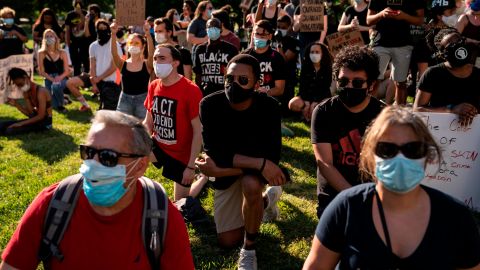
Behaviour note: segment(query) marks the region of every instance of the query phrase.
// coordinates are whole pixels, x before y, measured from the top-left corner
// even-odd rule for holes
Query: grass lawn
[[[26,208],[41,189],[69,175],[77,173],[81,162],[78,152],[78,144],[82,143],[89,128],[90,114],[78,112],[79,102],[67,106],[69,112],[65,114],[53,113],[54,129],[48,132],[22,135],[8,138],[0,136],[0,251],[4,248]],[[285,186],[280,203],[281,216],[277,221],[262,225],[257,245],[258,269],[300,269],[308,253],[316,224],[316,188],[314,159],[309,138],[309,127],[303,123],[287,121],[287,125],[298,135],[294,138],[283,138],[283,165],[290,170],[293,182]],[[235,269],[239,249],[227,251],[217,248],[215,229],[213,225],[213,188],[208,188],[201,193],[201,201],[211,216],[212,226],[198,230],[188,227],[196,269]],[[173,190],[172,182],[164,179],[158,170],[151,166],[147,171],[146,176],[161,182],[172,198]],[[0,120],[19,119],[23,116],[15,108],[5,105],[0,105]],[[99,107],[91,100],[87,100],[95,108]]]

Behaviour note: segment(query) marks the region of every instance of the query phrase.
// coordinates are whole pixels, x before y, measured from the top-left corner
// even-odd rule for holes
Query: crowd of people
[[[174,182],[174,202],[196,197],[210,179],[214,190],[213,216],[219,245],[225,248],[240,247],[238,269],[257,269],[256,245],[261,223],[275,221],[280,213],[277,205],[282,193],[282,186],[290,181],[289,171],[280,166],[282,138],[296,136],[282,121],[285,117],[310,124],[311,141],[317,170],[317,214],[319,221],[304,269],[470,269],[480,269],[480,236],[474,220],[466,207],[447,195],[420,184],[428,162],[440,162],[442,152],[415,111],[454,113],[462,126],[470,126],[480,110],[480,60],[480,0],[384,0],[324,1],[323,31],[303,33],[304,18],[300,1],[259,0],[253,7],[242,6],[243,21],[240,25],[230,17],[232,6],[216,7],[209,1],[184,0],[182,12],[170,8],[161,18],[147,17],[143,26],[120,26],[111,18],[106,18],[98,5],[75,0],[61,27],[53,10],[44,8],[32,27],[36,73],[45,79],[44,87],[35,83],[24,69],[13,68],[8,71],[8,84],[22,93],[25,103],[9,97],[6,104],[13,105],[28,119],[0,122],[0,135],[9,136],[21,133],[53,129],[52,110],[65,114],[71,94],[81,103],[80,112],[94,111],[80,90],[88,88],[100,104],[80,153],[83,162],[79,174],[46,188],[30,205],[3,253],[0,269],[35,269],[41,259],[49,269],[96,268],[144,269],[159,267],[166,269],[194,269],[186,228],[176,207],[168,200],[162,213],[146,211],[154,202],[146,199],[153,185],[143,175],[150,163],[161,170],[164,177]],[[15,10],[4,6],[0,11],[0,59],[25,53],[26,32],[15,23]],[[359,31],[365,45],[346,47],[333,56],[326,37],[338,31]],[[52,206],[60,209],[59,220],[68,227],[58,235],[45,229]],[[104,249],[90,261],[84,259],[91,247],[83,243],[96,243]],[[58,202],[56,192],[67,181],[73,181],[72,188]],[[152,235],[144,237],[146,219],[154,223]],[[72,206],[78,210],[70,214],[59,204]],[[161,188],[155,188],[158,195],[166,196]]]

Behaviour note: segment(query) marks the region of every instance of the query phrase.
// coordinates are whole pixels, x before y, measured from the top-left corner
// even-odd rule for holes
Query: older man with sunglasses
[[[276,204],[281,194],[281,187],[286,181],[286,176],[278,166],[281,148],[280,119],[280,109],[278,103],[272,98],[255,90],[260,87],[260,69],[259,62],[252,56],[244,54],[236,55],[228,64],[225,79],[225,91],[219,91],[204,98],[200,105],[200,116],[203,127],[203,139],[206,156],[197,160],[196,164],[205,175],[216,177],[212,185],[215,189],[214,204],[214,214],[219,244],[224,247],[234,247],[243,242],[237,269],[257,269],[257,263],[255,249],[255,243],[264,212],[274,219],[278,214],[278,208]],[[271,185],[263,195],[262,192],[266,184]]]
[[[148,157],[152,144],[150,137],[146,129],[138,119],[120,112],[102,110],[96,114],[84,145],[80,146],[80,153],[83,163],[80,168],[81,175],[75,176],[76,181],[82,181],[79,195],[63,236],[58,245],[59,253],[55,253],[46,262],[52,269],[151,269],[146,249],[143,242],[142,215],[144,208],[144,188],[140,180],[148,167],[149,162]],[[0,269],[36,269],[39,262],[39,256],[43,233],[48,207],[59,184],[57,183],[44,189],[34,200],[27,209],[9,243],[3,251]],[[167,228],[165,233],[164,242],[159,264],[161,269],[194,269],[187,231],[182,217],[174,205],[168,200],[167,217]],[[59,260],[56,254],[63,254],[63,259]]]
[[[360,147],[362,137],[368,125],[380,112],[384,104],[372,96],[372,86],[379,73],[378,68],[379,62],[378,57],[371,49],[355,47],[347,47],[336,56],[333,66],[333,76],[337,82],[338,95],[325,100],[316,107],[313,113],[311,128],[311,139],[317,166],[317,194],[318,198],[317,215],[319,219],[325,208],[339,192],[352,186],[360,183],[358,169],[358,163],[361,151]]]

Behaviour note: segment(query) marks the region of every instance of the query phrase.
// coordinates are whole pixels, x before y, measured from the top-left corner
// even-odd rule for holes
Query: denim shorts
[[[136,95],[130,95],[126,94],[123,92],[121,92],[116,110],[136,117],[143,120],[145,117],[147,111],[144,105],[144,102],[146,98],[147,94],[147,93]]]

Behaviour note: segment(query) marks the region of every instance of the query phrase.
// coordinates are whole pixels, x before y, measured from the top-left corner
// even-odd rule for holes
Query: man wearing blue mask
[[[196,75],[196,83],[202,89],[204,96],[220,90],[224,90],[224,79],[223,81],[226,66],[233,57],[238,54],[238,50],[231,44],[220,39],[221,31],[221,21],[215,18],[213,18],[207,21],[207,32],[208,40],[207,42],[197,46],[193,56],[194,62],[193,70]]]
[[[57,247],[48,259],[43,258],[47,269],[149,269],[153,268],[143,241],[143,225],[142,214],[144,210],[146,185],[155,183],[143,176],[149,164],[148,156],[152,145],[150,137],[146,129],[138,119],[120,112],[103,110],[96,113],[84,145],[80,145],[80,156],[83,160],[80,170],[80,175],[69,177],[63,182],[75,180],[79,184],[78,196],[62,237],[57,245],[44,242],[50,230],[45,230],[44,226],[53,229],[46,218],[51,209],[49,205],[57,205],[63,203],[63,210],[71,206],[58,199],[56,190],[61,188],[62,184],[55,184],[44,189],[34,200],[27,209],[9,243],[3,251],[1,269],[36,269],[44,246]],[[166,228],[162,251],[159,260],[160,269],[194,269],[187,231],[182,216],[171,202],[167,200]],[[68,186],[63,196],[70,190]]]
[[[337,54],[333,66],[333,77],[337,83],[338,95],[322,101],[314,110],[311,123],[311,140],[317,166],[317,194],[318,198],[317,215],[319,219],[325,208],[339,192],[352,186],[361,183],[358,170],[358,163],[360,156],[361,139],[368,125],[381,111],[383,103],[371,95],[374,83],[379,73],[378,69],[379,61],[378,57],[371,49],[355,47],[346,47]]]
[[[0,25],[0,59],[6,58],[13,55],[23,54],[23,44],[29,40],[24,30],[15,24],[14,20],[15,16],[15,10],[8,7],[5,7],[0,10],[0,17],[3,21],[3,25]]]

